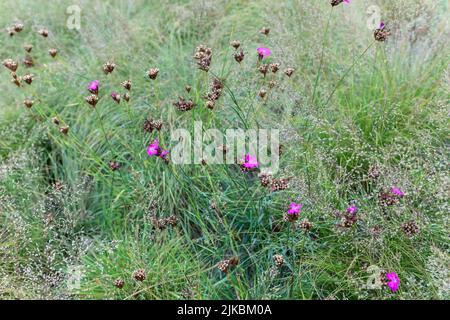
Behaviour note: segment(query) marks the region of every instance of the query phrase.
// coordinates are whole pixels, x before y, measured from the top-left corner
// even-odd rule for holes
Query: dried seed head
[[[151,133],[154,130],[160,131],[163,125],[163,121],[161,120],[146,119],[144,122],[144,127],[143,125],[144,131]]]
[[[206,103],[206,107],[211,110],[214,109],[215,104],[214,101],[208,100]]]
[[[283,219],[285,222],[289,222],[292,223],[297,221],[299,217],[299,214],[293,214],[285,213],[283,217]]]
[[[22,77],[23,81],[24,81],[28,84],[30,85],[33,81],[33,75],[31,74],[27,74]]]
[[[197,64],[199,68],[200,69],[207,72],[209,71],[210,66],[212,58],[212,52],[211,48],[208,48],[202,45],[201,45],[196,48],[196,52],[195,52],[194,57],[197,61]]]
[[[15,72],[16,71],[18,67],[18,63],[15,61],[11,59],[5,59],[2,63],[4,66],[13,72]]]
[[[54,48],[50,49],[49,50],[49,55],[54,58],[57,54],[58,52],[58,50]]]
[[[280,63],[272,63],[271,65],[270,63],[270,68],[272,72],[272,73],[276,73],[279,69],[280,65]]]
[[[38,34],[39,34],[44,37],[46,38],[47,36],[48,38],[49,32],[47,29],[43,28],[43,29],[38,30]]]
[[[115,102],[120,103],[121,97],[119,93],[113,92],[111,93],[111,97]]]
[[[261,88],[258,94],[261,98],[264,98],[266,96],[267,92],[266,90],[262,88],[262,90]]]
[[[235,53],[234,55],[234,59],[239,63],[241,63],[244,59],[245,55],[243,50],[242,49],[239,53]]]
[[[125,283],[123,279],[119,278],[115,280],[113,284],[116,288],[121,289],[123,288]]]
[[[383,42],[387,40],[390,35],[390,30],[386,29],[388,28],[382,27],[384,28],[379,28],[374,31],[374,37],[376,41]]]
[[[265,77],[268,71],[269,67],[267,64],[262,64],[258,69],[260,73],[262,73],[264,76]]]
[[[270,32],[270,29],[267,27],[263,27],[260,31],[260,33],[266,35],[264,36],[268,36]]]
[[[273,80],[271,80],[270,82],[269,80],[268,86],[271,90],[272,89],[277,85],[277,82]]]
[[[286,76],[291,77],[295,70],[294,68],[286,68],[284,71],[285,75],[288,75]]]
[[[25,51],[29,53],[30,52],[32,51],[33,47],[33,45],[29,44],[25,44],[23,47]]]
[[[123,99],[127,102],[129,102],[130,98],[130,96],[128,92],[125,92],[123,96]]]
[[[20,32],[23,30],[24,26],[22,23],[17,23],[15,24],[14,24],[13,28],[15,32],[19,33]]]
[[[93,94],[89,95],[89,96],[85,98],[85,101],[93,107],[95,107],[99,99],[97,95]]]
[[[331,6],[333,6],[333,7],[338,5],[342,3],[344,0],[331,0]]]
[[[119,162],[114,161],[110,161],[109,163],[109,167],[112,171],[116,171],[116,170],[120,169],[121,165]]]
[[[131,80],[126,80],[121,83],[122,87],[123,87],[127,90],[131,90],[131,84],[132,86]]]
[[[152,68],[148,70],[147,74],[150,79],[155,80],[157,78],[159,71],[159,69],[157,68]]]
[[[108,74],[113,72],[116,67],[116,64],[110,61],[106,62],[103,66],[103,70],[105,74]]]
[[[402,228],[405,234],[409,237],[411,237],[419,233],[420,231],[420,229],[416,222],[413,220],[412,220],[402,224]]]
[[[182,97],[179,97],[179,100],[173,103],[173,104],[178,110],[183,111],[188,111],[192,109],[195,105],[192,100],[186,100]]]
[[[24,58],[23,62],[25,65],[25,66],[29,68],[29,67],[33,67],[34,66],[34,62],[32,57],[29,55],[28,55]]]
[[[284,257],[280,254],[275,254],[273,257],[273,259],[275,263],[276,266],[279,267],[283,266],[285,261],[284,262]]]
[[[305,219],[301,221],[299,227],[300,225],[300,227],[303,231],[307,231],[311,230],[313,226],[311,222],[306,218]]]
[[[379,167],[375,166],[373,166],[369,169],[368,174],[368,176],[369,178],[374,180],[379,178],[381,174]]]
[[[230,44],[234,49],[238,49],[240,46],[241,45],[239,41],[238,40],[234,40],[230,42]]]
[[[139,269],[133,272],[133,278],[138,281],[142,281],[141,282],[145,280],[146,278],[146,273],[144,269]]]
[[[266,187],[267,187],[271,184],[272,176],[273,175],[269,174],[263,173],[264,174],[260,174],[259,177],[261,185],[261,186]]]
[[[9,27],[7,28],[6,29],[6,30],[9,36],[11,37],[15,35],[16,31],[15,32],[14,28]]]
[[[378,197],[380,205],[383,207],[390,206],[392,206],[398,203],[399,201],[398,197],[397,197],[393,194],[390,192],[382,192]]]
[[[174,227],[178,224],[178,220],[176,216],[174,215],[170,215],[172,216],[169,216],[166,220],[167,225],[172,226],[170,227]]]
[[[69,128],[71,127],[67,126],[62,126],[60,129],[60,131],[62,134],[67,135],[69,131]]]
[[[52,119],[52,123],[56,125],[59,125],[60,124],[60,120],[56,117],[53,117]]]
[[[230,267],[229,260],[227,259],[225,260],[220,261],[217,265],[217,267],[221,272],[226,273],[228,272],[229,265]]]
[[[186,93],[190,93],[190,92],[192,88],[190,85],[186,85],[185,88],[185,90],[188,92]]]
[[[29,99],[25,99],[23,103],[24,103],[25,106],[29,109],[33,106],[34,102],[34,101]]]
[[[271,183],[271,191],[273,192],[285,190],[289,187],[289,180],[287,179],[273,179]]]

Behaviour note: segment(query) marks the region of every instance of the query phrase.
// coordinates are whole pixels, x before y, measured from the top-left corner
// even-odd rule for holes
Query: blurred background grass
[[[35,1],[1,1],[0,26],[5,28],[18,20],[26,26],[22,32],[10,38],[4,31],[0,37],[0,58],[24,59],[23,43],[33,43],[34,84],[20,89],[11,84],[5,67],[0,73],[0,220],[0,293],[3,298],[228,299],[448,299],[448,184],[449,14],[447,1],[355,1],[350,6],[331,7],[328,1],[58,1],[44,5]],[[192,130],[194,120],[202,120],[205,128],[244,127],[234,110],[231,96],[225,93],[212,112],[204,107],[203,97],[214,74],[225,79],[251,127],[280,129],[284,149],[277,177],[292,177],[289,190],[270,194],[253,179],[227,166],[171,166],[147,157],[144,147],[156,136],[169,148],[170,130],[181,127]],[[292,78],[272,76],[279,84],[264,102],[257,95],[260,88],[267,88],[267,81],[256,72],[256,47],[267,46],[273,51],[269,61],[297,69]],[[273,231],[290,202],[300,198],[304,205],[301,219],[308,218],[315,226],[310,234],[284,226],[278,233]],[[401,280],[400,292],[391,293],[386,289],[372,290],[365,288],[371,264],[398,274]],[[381,16],[393,33],[387,43],[374,43],[372,31],[367,28],[367,7],[375,4],[381,8]],[[360,220],[353,228],[344,232],[337,229],[333,210],[343,210],[351,203],[358,204]],[[377,194],[395,184],[408,194],[404,202],[386,211],[378,206]],[[213,49],[213,62],[209,77],[195,67],[192,56],[200,43]],[[130,104],[116,104],[107,96],[128,78],[133,82]],[[84,102],[86,83],[99,78],[102,97],[95,111]],[[199,105],[188,113],[177,112],[171,104],[180,95],[187,96],[185,84],[194,87],[189,96]],[[154,230],[150,216],[167,217],[173,214],[179,218],[179,226],[162,231]],[[81,8],[81,30],[68,30],[66,7],[76,4]],[[164,119],[164,129],[157,135],[142,132],[142,123],[147,117]],[[241,258],[238,266],[225,276],[214,267],[220,260],[233,256]],[[239,39],[247,55],[241,67],[234,62],[229,41]],[[405,237],[401,224],[413,220],[422,228],[419,236]],[[71,127],[68,136],[62,135],[50,120],[55,116]],[[118,65],[112,75],[105,76],[100,67],[110,59]],[[74,266],[81,271],[80,286],[68,287]],[[151,83],[144,73],[152,66],[161,69],[157,80]],[[148,278],[142,283],[132,280],[133,271],[144,268]],[[286,265],[274,269],[273,254],[283,254]],[[115,159],[124,165],[117,173],[108,169],[108,162]],[[376,167],[381,173],[377,181],[369,180],[369,171]],[[49,38],[41,38],[36,31],[44,26],[50,30]],[[22,105],[25,97],[36,100],[30,111]],[[114,288],[113,281],[121,277],[126,282],[123,289]],[[50,58],[46,52],[53,47],[58,49],[57,59]],[[268,38],[257,32],[265,25],[271,29]],[[380,235],[373,236],[372,228],[381,226]],[[61,190],[55,190],[54,182],[61,182]]]

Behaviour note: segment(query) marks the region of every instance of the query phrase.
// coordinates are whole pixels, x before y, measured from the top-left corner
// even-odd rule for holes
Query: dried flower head
[[[121,165],[119,162],[115,161],[110,161],[109,163],[109,167],[112,171],[116,171],[116,170],[120,169]]]
[[[133,277],[136,281],[140,281],[141,282],[145,280],[146,278],[146,273],[144,269],[139,269],[133,272]]]
[[[18,33],[22,31],[24,27],[25,26],[21,23],[15,23],[13,27],[14,31]]]
[[[121,289],[123,288],[125,283],[123,279],[119,278],[115,280],[113,284],[116,288]]]
[[[190,93],[190,92],[192,88],[190,85],[186,85],[185,88],[186,92],[189,93]]]
[[[111,94],[111,98],[117,103],[120,103],[121,99],[121,95],[120,94],[116,92],[112,92]]]
[[[206,103],[206,107],[211,110],[214,109],[215,103],[214,101],[208,100]]]
[[[261,89],[260,90],[258,94],[261,98],[265,98],[265,97],[267,93],[267,91],[263,88]]]
[[[267,27],[263,27],[260,31],[260,33],[266,35],[264,36],[268,36],[270,32],[270,29]]]
[[[131,80],[126,80],[121,83],[122,87],[126,89],[127,90],[131,90],[132,83]]]
[[[209,70],[212,58],[212,52],[211,48],[208,48],[202,45],[201,45],[196,48],[196,53],[195,51],[194,57],[197,61],[197,64],[200,70],[202,70],[208,72]]]
[[[193,101],[191,100],[186,100],[182,97],[179,97],[179,100],[173,103],[173,104],[178,110],[183,111],[188,111],[192,109],[195,105]]]
[[[240,41],[236,40],[234,40],[230,42],[230,44],[234,49],[238,49],[239,48],[241,44]]]
[[[265,77],[269,69],[269,66],[267,64],[263,64],[259,66],[258,69],[261,74],[263,74],[264,78]]]
[[[313,226],[311,222],[306,218],[305,219],[301,221],[299,225],[302,230],[305,231],[309,231],[311,230]]]
[[[30,52],[32,51],[33,47],[33,45],[29,44],[25,44],[23,47],[25,51],[29,53]]]
[[[47,36],[48,38],[49,32],[47,29],[43,28],[43,29],[38,30],[38,34],[39,34],[44,37],[46,38]]]
[[[157,78],[159,71],[159,69],[157,68],[152,68],[148,70],[147,74],[150,79],[155,80]]]
[[[420,231],[420,229],[416,222],[413,220],[412,220],[402,224],[402,228],[405,234],[409,237],[411,237],[418,234]]]
[[[291,77],[295,70],[294,68],[287,68],[284,70],[284,74],[289,77]]]
[[[52,123],[56,125],[59,125],[60,123],[60,122],[59,118],[55,116],[56,117],[52,117]]]
[[[224,273],[226,273],[228,272],[230,267],[235,266],[237,265],[239,261],[237,257],[234,257],[230,259],[225,259],[221,261],[217,264],[217,268]]]
[[[245,55],[243,50],[240,50],[239,54],[238,52],[234,53],[234,58],[236,62],[241,63],[244,59]]]
[[[13,72],[15,72],[16,71],[18,67],[18,63],[17,62],[13,60],[8,58],[9,59],[5,59],[2,63],[3,65],[4,66]]]
[[[161,120],[154,120],[150,118],[145,120],[144,123],[143,127],[144,131],[151,133],[156,129],[158,131],[160,131],[163,125],[163,121]]]
[[[272,89],[277,85],[277,82],[273,80],[271,80],[270,82],[269,80],[268,86],[271,90]]]
[[[127,92],[126,91],[123,95],[123,99],[127,102],[129,102],[130,98],[130,94]]]
[[[386,28],[385,23],[383,22],[381,22],[379,26],[375,31],[374,29],[374,37],[376,41],[378,41],[383,42],[387,40],[390,35],[390,30]]]
[[[271,69],[272,73],[276,73],[279,69],[280,65],[280,63],[273,63],[269,65],[270,69]]]
[[[25,99],[23,103],[24,103],[25,106],[29,109],[33,106],[34,102],[34,101],[29,99]]]
[[[273,259],[275,263],[276,266],[279,267],[283,266],[285,261],[284,262],[284,257],[280,254],[275,254],[273,257]]]
[[[259,176],[259,181],[260,179],[261,186],[266,187],[268,187],[270,184],[272,179],[272,175],[270,174],[265,173],[261,173]]]
[[[15,35],[16,33],[17,32],[13,29],[15,28],[9,27],[7,27],[6,30],[7,34],[11,37]]]
[[[287,179],[273,179],[271,183],[271,191],[273,192],[285,190],[289,187],[289,180]]]
[[[52,49],[49,49],[49,55],[54,58],[54,56],[55,58],[58,52],[58,50],[54,48],[50,48]]]
[[[31,74],[27,74],[22,77],[23,81],[30,85],[33,81],[33,77],[35,77]]]
[[[63,126],[61,127],[60,128],[60,132],[65,135],[67,135],[69,131],[69,128],[71,127],[67,126]]]
[[[29,55],[28,55],[24,58],[23,62],[25,65],[25,66],[29,68],[34,66],[34,62],[33,58]]]
[[[110,61],[106,62],[103,66],[103,70],[105,74],[108,74],[113,72],[116,67],[116,64]]]
[[[85,101],[93,107],[95,107],[99,99],[97,95],[93,94],[89,95],[89,96],[85,98]]]

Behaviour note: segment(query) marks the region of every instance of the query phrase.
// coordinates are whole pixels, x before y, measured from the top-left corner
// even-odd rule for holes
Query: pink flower
[[[271,53],[270,49],[264,47],[260,47],[258,48],[257,49],[258,55],[260,60],[261,60],[265,57],[267,57],[271,55]]]
[[[351,206],[346,209],[347,213],[352,214],[356,214],[358,212],[358,208],[354,205]]]
[[[347,5],[350,4],[351,0],[344,0],[343,3]]]
[[[294,215],[298,215],[299,214],[302,207],[302,204],[300,203],[291,202],[290,205],[290,207],[288,211],[288,214]]]
[[[402,190],[396,187],[392,187],[391,189],[391,193],[401,198],[404,197],[405,194],[404,193]]]
[[[252,156],[248,154],[245,157],[244,163],[241,165],[245,168],[250,169],[257,168],[259,164],[258,165],[257,158],[254,156]]]
[[[388,279],[388,286],[391,290],[393,292],[397,291],[400,283],[400,280],[395,272],[391,272],[386,274],[386,278]]]
[[[148,156],[154,156],[159,154],[160,150],[159,146],[158,141],[156,138],[153,143],[151,143],[147,149],[147,152]]]
[[[385,28],[385,23],[382,21],[381,20],[379,27],[380,31],[381,30]]]
[[[98,92],[99,85],[99,81],[97,80],[93,80],[95,81],[90,82],[87,88],[87,90],[93,94],[97,94]]]
[[[160,157],[164,159],[165,159],[165,158],[169,153],[170,152],[166,150],[162,150],[164,151],[161,151]]]

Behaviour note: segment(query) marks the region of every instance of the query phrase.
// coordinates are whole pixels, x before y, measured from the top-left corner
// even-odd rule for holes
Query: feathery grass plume
[[[111,98],[117,103],[120,103],[121,99],[121,95],[120,94],[116,92],[112,92],[111,94]]]
[[[383,42],[387,40],[390,35],[390,30],[386,28],[385,23],[383,22],[381,22],[379,26],[375,31],[374,29],[374,37],[376,41]]]
[[[245,55],[243,50],[239,50],[241,51],[239,52],[234,53],[234,57],[235,61],[239,63],[240,64],[244,59]]]
[[[64,126],[60,127],[60,132],[65,135],[67,135],[69,131],[70,127],[68,126]]]
[[[24,103],[25,106],[29,109],[33,106],[34,102],[34,101],[29,99],[25,99],[23,103]]]
[[[144,281],[147,277],[145,270],[146,269],[138,269],[134,271],[132,276],[135,280],[140,282]]]
[[[183,97],[179,97],[179,100],[175,102],[173,102],[173,104],[178,110],[183,111],[188,111],[194,108],[195,104],[194,103],[192,100],[185,100],[185,98]]]
[[[113,72],[115,70],[116,66],[116,64],[110,61],[107,61],[103,66],[103,70],[105,74],[109,74]]]
[[[236,40],[234,40],[230,42],[230,44],[236,51],[240,46],[241,45],[240,41]]]
[[[197,60],[197,64],[200,70],[207,72],[209,71],[210,66],[212,59],[212,49],[210,48],[205,47],[204,45],[201,45],[196,48],[196,51],[193,58]]]
[[[113,283],[114,287],[115,287],[119,289],[122,289],[123,288],[125,283],[123,279],[119,278],[115,280],[114,281]]]
[[[284,74],[289,77],[291,77],[293,74],[295,70],[294,68],[287,68],[284,70]]]
[[[99,99],[97,95],[96,94],[92,94],[85,98],[85,100],[86,102],[93,107],[95,107],[98,102]]]
[[[43,29],[38,30],[38,34],[39,34],[45,38],[47,38],[49,34],[49,33],[48,29],[43,28]]]
[[[147,75],[150,79],[155,80],[157,78],[159,71],[159,69],[157,68],[152,68],[147,71]]]
[[[279,254],[275,254],[274,256],[273,254],[273,259],[275,263],[276,266],[278,267],[282,267],[284,265],[285,261],[283,255]]]
[[[57,55],[58,51],[56,48],[51,48],[50,50],[49,48],[49,52],[48,50],[50,56],[54,58]]]
[[[4,66],[13,72],[15,72],[16,71],[18,67],[18,63],[12,59],[8,58],[9,59],[6,59],[2,62],[3,66]]]
[[[126,80],[122,82],[121,85],[121,86],[127,90],[131,90],[132,83],[131,80]]]
[[[411,220],[402,224],[402,229],[405,234],[409,237],[412,237],[416,235],[420,232],[420,229],[418,225],[415,220]]]
[[[31,85],[33,81],[33,76],[34,78],[33,74],[27,74],[23,76],[22,79],[25,82],[29,85]]]
[[[23,47],[26,52],[30,53],[32,51],[33,47],[33,45],[29,44],[25,44]]]
[[[260,33],[266,36],[268,36],[270,32],[270,28],[266,27],[264,27],[260,29]]]

